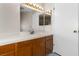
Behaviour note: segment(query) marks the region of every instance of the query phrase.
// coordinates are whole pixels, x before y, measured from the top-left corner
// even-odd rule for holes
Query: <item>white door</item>
[[[78,54],[78,32],[74,32],[74,31],[78,31],[78,4],[72,3],[56,3],[55,6],[55,18],[53,30],[54,34],[53,32],[54,38],[54,44],[55,44],[54,48],[54,52],[56,52],[61,55],[66,56],[77,56]]]

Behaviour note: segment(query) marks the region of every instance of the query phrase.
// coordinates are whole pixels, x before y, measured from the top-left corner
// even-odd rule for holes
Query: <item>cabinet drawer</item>
[[[46,47],[45,46],[45,39],[43,38],[39,38],[33,41],[33,45],[38,46]]]
[[[15,44],[10,44],[8,45],[0,46],[0,55],[7,53],[11,51],[14,51],[15,49]]]

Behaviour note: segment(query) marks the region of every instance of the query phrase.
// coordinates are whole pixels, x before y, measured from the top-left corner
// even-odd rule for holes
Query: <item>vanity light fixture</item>
[[[52,10],[44,10],[44,8],[37,4],[33,3],[23,3],[22,6],[26,7],[39,12],[44,13],[50,15],[52,15]]]
[[[52,15],[52,10],[47,10],[46,9],[45,14]]]
[[[40,6],[34,3],[23,3],[22,6],[26,7],[39,12],[44,12],[44,11],[43,7]]]

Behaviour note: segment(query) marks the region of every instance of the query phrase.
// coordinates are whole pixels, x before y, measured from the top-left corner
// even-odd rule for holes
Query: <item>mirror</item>
[[[28,32],[32,33],[38,31],[39,30],[43,30],[43,26],[42,28],[40,27],[39,26],[39,14],[41,14],[41,13],[36,11],[29,8],[27,8],[23,6],[21,6],[20,9],[21,10],[20,15],[21,19],[20,17],[20,31],[23,32]]]
[[[36,32],[43,31],[44,32],[45,31],[45,27],[46,25],[50,25],[51,23],[51,16],[46,14],[43,12],[39,12],[35,10],[25,7],[21,5],[20,10],[21,10],[20,15],[21,19],[20,17],[20,31],[23,32],[35,33]]]
[[[29,32],[32,28],[32,15],[33,11],[31,9],[24,7],[21,6],[20,9],[20,18],[21,16],[20,21],[20,31],[23,32]]]

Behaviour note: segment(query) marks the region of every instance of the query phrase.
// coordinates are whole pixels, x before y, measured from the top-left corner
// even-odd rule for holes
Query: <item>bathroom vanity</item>
[[[34,39],[34,38],[27,40],[24,39],[24,41],[19,41],[11,43],[8,42],[8,44],[5,43],[5,45],[0,45],[0,56],[44,56],[50,54],[48,53],[52,53],[53,49],[53,35],[49,35],[47,36],[39,37]]]
[[[30,5],[26,3],[26,4],[24,4],[20,6],[19,4],[20,7],[18,7],[18,8],[20,12],[18,12],[19,14],[18,15],[20,15],[20,17],[18,17],[18,21],[17,22],[16,21],[15,22],[12,22],[12,25],[14,25],[15,24],[15,22],[17,23],[18,22],[18,24],[16,25],[17,27],[16,28],[17,28],[17,31],[12,31],[12,30],[14,30],[15,28],[13,28],[13,27],[16,27],[14,26],[12,27],[11,25],[11,27],[12,29],[9,29],[9,33],[11,33],[12,34],[12,33],[18,33],[18,34],[13,34],[13,35],[4,34],[3,36],[2,33],[0,33],[0,56],[45,56],[45,55],[48,55],[49,53],[52,53],[53,50],[53,36],[51,31],[52,31],[52,24],[51,24],[51,14],[50,15],[47,15],[48,13],[44,13],[45,11],[44,10],[40,10],[41,12],[38,12],[39,11],[39,8],[38,11],[35,11],[35,10],[27,8],[26,5]],[[3,32],[7,32],[8,30],[5,29],[6,31],[3,31]],[[11,20],[14,21],[14,19]],[[42,15],[41,17],[40,15]],[[16,16],[15,18],[17,18]],[[17,20],[17,19],[15,19],[15,20]],[[5,25],[4,27],[6,27]],[[11,30],[12,32],[10,32]],[[24,33],[22,33],[23,31]],[[9,23],[8,24],[10,25]],[[21,18],[19,19],[19,18]],[[5,24],[5,22],[4,23]],[[9,27],[10,28],[10,26]],[[11,8],[12,9],[12,8]],[[15,12],[16,13],[16,12]],[[5,19],[4,19],[5,20]],[[9,20],[10,21],[10,20]],[[3,27],[3,26],[2,26]]]

